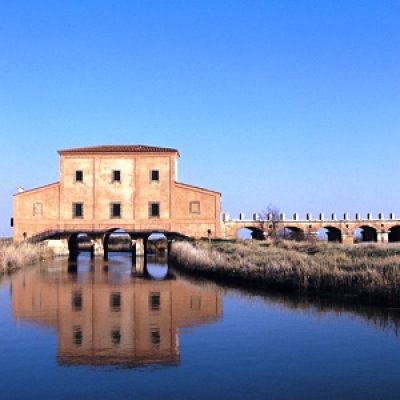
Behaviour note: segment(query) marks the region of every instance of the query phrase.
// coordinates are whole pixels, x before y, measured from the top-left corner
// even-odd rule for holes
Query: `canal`
[[[75,267],[62,258],[22,270],[0,281],[0,398],[8,399],[249,399],[398,399],[400,391],[400,310],[357,305],[331,299],[309,299],[219,286],[209,281],[199,281],[168,268],[164,259],[150,258],[145,269],[139,256],[133,269],[130,256],[114,253],[107,261],[80,256]]]

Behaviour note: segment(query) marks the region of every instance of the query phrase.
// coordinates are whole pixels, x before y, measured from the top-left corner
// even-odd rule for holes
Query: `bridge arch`
[[[265,240],[265,235],[264,231],[260,228],[252,226],[241,226],[237,228],[235,235],[236,239],[250,239],[261,240]]]
[[[168,248],[168,238],[166,234],[162,232],[158,232],[154,231],[148,236],[147,241],[148,239],[147,246],[147,252],[151,254],[158,255],[163,255],[167,254]]]
[[[389,230],[388,241],[391,242],[400,242],[400,225],[394,225],[396,226],[392,226]]]
[[[304,240],[306,236],[304,230],[296,226],[284,226],[276,232],[276,235],[278,239],[300,241]]]
[[[354,241],[355,243],[366,242],[377,242],[377,236],[378,238],[377,229],[369,225],[360,225],[354,232]]]
[[[317,237],[319,240],[324,240],[329,242],[342,243],[343,238],[341,229],[335,226],[328,225],[324,225],[324,226],[320,228],[318,232]]]
[[[133,245],[132,239],[129,233],[125,230],[121,228],[112,228],[105,233],[103,237],[103,245],[105,258],[108,258],[108,254],[111,252],[127,252],[132,253],[132,249]]]
[[[88,233],[84,232],[76,232],[68,236],[67,241],[68,239],[68,249],[70,258],[74,258],[78,257],[79,253],[85,251],[89,252],[93,257],[94,253],[94,246],[93,239]]]

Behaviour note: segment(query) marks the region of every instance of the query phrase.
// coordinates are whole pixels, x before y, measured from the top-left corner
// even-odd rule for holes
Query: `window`
[[[151,292],[149,298],[149,305],[151,310],[154,311],[159,311],[160,309],[160,293],[158,292]]]
[[[83,218],[83,203],[79,202],[75,203],[73,203],[72,208],[72,214],[73,218]]]
[[[76,170],[75,173],[75,182],[83,182],[83,171],[81,170]]]
[[[150,202],[149,205],[149,217],[154,218],[159,218],[160,216],[160,204],[157,202]]]
[[[159,182],[159,170],[151,170],[151,182]]]
[[[159,345],[161,341],[160,329],[156,328],[152,328],[150,332],[151,343],[154,345]]]
[[[114,312],[119,312],[121,308],[121,294],[118,292],[113,292],[115,293],[111,293],[110,302],[111,310]]]
[[[36,216],[42,216],[43,214],[43,203],[39,202],[35,202],[33,206],[33,215]]]
[[[121,182],[121,171],[119,170],[113,170],[112,177],[112,181],[115,182]]]
[[[81,311],[82,309],[82,302],[83,304],[82,296],[82,292],[79,290],[77,290],[73,292],[72,301],[72,307],[74,311]]]
[[[113,345],[117,345],[120,344],[121,340],[121,334],[120,329],[115,329],[111,331],[111,340]]]
[[[190,214],[200,214],[200,202],[198,201],[191,201],[189,204],[189,210]]]
[[[199,296],[191,296],[190,303],[191,310],[195,311],[199,311],[201,308],[201,297]]]
[[[121,218],[121,203],[111,203],[111,208],[110,212],[111,218]]]
[[[73,331],[73,339],[74,345],[78,347],[82,345],[83,337],[83,335],[82,330],[80,326],[74,326]]]

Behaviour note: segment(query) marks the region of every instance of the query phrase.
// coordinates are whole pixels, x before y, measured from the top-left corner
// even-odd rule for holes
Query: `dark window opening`
[[[114,170],[113,173],[113,182],[121,182],[121,171],[119,170]]]
[[[111,218],[121,218],[121,203],[111,203]]]
[[[151,343],[154,345],[158,345],[160,344],[161,340],[160,330],[157,328],[153,329],[151,329]]]
[[[72,210],[72,212],[73,218],[83,218],[83,203],[73,203]]]
[[[74,311],[81,311],[82,309],[83,300],[82,297],[82,293],[80,290],[73,292],[72,301],[72,307]]]
[[[154,311],[159,311],[160,309],[160,293],[158,292],[151,292],[149,298],[149,305],[151,310]]]
[[[149,217],[154,217],[152,218],[160,217],[160,204],[157,202],[153,202],[149,203]]]
[[[75,182],[83,182],[83,172],[82,170],[79,170],[75,171]]]
[[[120,344],[121,340],[121,333],[119,329],[116,329],[111,332],[111,340],[114,345],[116,345]]]
[[[111,310],[114,312],[119,312],[121,308],[121,294],[119,293],[112,293],[110,299]]]
[[[159,180],[159,170],[151,170],[151,181],[154,182],[158,182]]]
[[[75,346],[81,346],[82,344],[83,339],[83,335],[82,330],[80,326],[76,326],[75,328],[74,326],[73,337],[73,342]]]

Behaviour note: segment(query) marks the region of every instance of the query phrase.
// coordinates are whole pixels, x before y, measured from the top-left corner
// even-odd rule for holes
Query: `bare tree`
[[[262,228],[267,230],[269,232],[267,237],[271,238],[273,240],[278,240],[278,223],[280,220],[280,212],[279,208],[274,205],[270,203],[260,214],[262,226]]]

